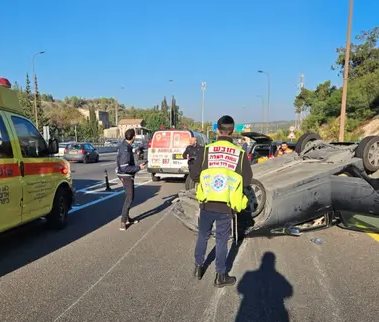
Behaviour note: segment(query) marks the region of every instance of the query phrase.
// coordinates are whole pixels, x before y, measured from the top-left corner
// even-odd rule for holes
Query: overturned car
[[[379,136],[368,136],[358,143],[327,143],[321,140],[317,134],[309,133],[302,136],[296,144],[295,152],[273,159],[261,164],[252,165],[253,174],[252,191],[250,198],[250,204],[247,210],[237,216],[240,234],[248,235],[260,233],[284,233],[292,235],[297,235],[306,230],[331,226],[336,223],[344,227],[361,230],[379,232],[379,179],[375,178],[379,171]],[[199,209],[194,189],[180,192],[172,207],[173,214],[189,228],[196,231]]]

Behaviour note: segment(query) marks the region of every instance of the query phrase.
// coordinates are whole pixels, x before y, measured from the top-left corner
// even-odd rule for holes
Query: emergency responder
[[[125,230],[127,226],[134,223],[138,223],[138,220],[129,218],[129,211],[134,198],[134,177],[137,172],[145,168],[145,164],[135,165],[132,144],[135,138],[135,129],[128,129],[125,133],[125,138],[119,147],[117,157],[117,167],[116,172],[123,185],[126,195],[121,215],[121,221],[120,230]]]
[[[231,233],[231,226],[233,215],[239,212],[247,207],[248,200],[243,192],[245,187],[249,187],[251,183],[252,171],[246,153],[238,146],[234,145],[231,136],[234,130],[234,119],[227,115],[222,117],[217,121],[218,135],[217,141],[206,146],[203,155],[199,155],[194,165],[194,177],[196,182],[199,182],[196,192],[196,196],[200,204],[199,231],[195,251],[195,267],[194,276],[201,280],[204,270],[204,261],[207,244],[212,228],[214,222],[216,222],[216,277],[214,282],[214,286],[221,287],[232,285],[236,283],[236,278],[229,275],[226,269],[226,263],[228,248],[227,243]]]

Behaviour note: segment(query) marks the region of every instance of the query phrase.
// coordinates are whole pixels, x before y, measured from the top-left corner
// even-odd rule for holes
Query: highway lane
[[[202,281],[192,279],[194,235],[173,217],[169,211],[170,201],[184,185],[183,180],[171,180],[151,183],[145,173],[140,173],[136,180],[140,185],[137,189],[135,206],[130,214],[142,219],[140,223],[131,227],[125,232],[119,232],[119,214],[122,206],[123,196],[116,187],[111,194],[100,193],[89,194],[92,201],[105,195],[111,197],[95,204],[87,200],[84,207],[70,215],[70,223],[66,229],[59,231],[48,231],[41,220],[0,236],[0,316],[2,321],[233,321],[285,321],[287,316],[292,321],[376,321],[379,315],[377,297],[379,282],[379,243],[365,234],[334,228],[305,234],[298,238],[283,236],[272,238],[258,237],[245,240],[240,247],[233,246],[229,258],[229,266],[233,264],[232,273],[239,277],[238,286],[226,289],[216,289],[212,286],[214,275],[214,240],[210,242],[209,266]],[[78,185],[87,180],[91,183],[101,180],[105,168],[114,169],[112,164],[102,167],[101,162],[97,164],[73,164],[74,179],[78,184],[77,189],[86,187]],[[317,236],[322,240],[321,246],[310,241]]]

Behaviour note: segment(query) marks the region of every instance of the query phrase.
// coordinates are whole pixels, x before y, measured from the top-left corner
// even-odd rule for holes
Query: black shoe
[[[216,273],[216,277],[214,282],[214,286],[220,288],[224,287],[225,286],[231,286],[235,284],[236,282],[236,277],[232,276],[229,276],[228,273],[223,274],[219,273]]]
[[[196,276],[198,280],[201,280],[204,273],[204,267],[199,265],[195,265],[194,276],[195,278]]]

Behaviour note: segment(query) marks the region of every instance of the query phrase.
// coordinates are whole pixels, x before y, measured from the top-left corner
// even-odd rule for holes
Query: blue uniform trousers
[[[203,265],[208,241],[212,228],[214,222],[216,221],[216,272],[222,274],[226,273],[226,261],[228,250],[227,243],[230,236],[231,230],[231,224],[232,220],[229,214],[212,212],[201,209],[200,213],[199,224],[199,230],[198,237],[195,250],[195,263],[198,265]]]

